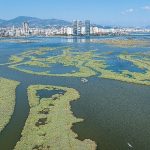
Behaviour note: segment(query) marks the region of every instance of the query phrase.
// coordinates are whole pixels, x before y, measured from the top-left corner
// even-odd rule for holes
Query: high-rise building
[[[90,29],[91,25],[90,24],[90,20],[86,20],[84,24],[83,25],[82,21],[75,20],[74,22],[73,20],[73,35],[78,36],[83,35],[90,36]]]
[[[77,31],[78,25],[77,26],[78,23],[76,19],[74,22],[73,20],[73,35],[77,36],[75,35],[77,35]]]
[[[22,28],[23,26],[23,31],[24,33],[28,33],[29,35],[29,23],[27,22],[23,22]]]
[[[82,26],[82,21],[78,21],[76,20],[74,21],[73,22],[73,35],[78,36],[82,35],[81,34]]]
[[[78,28],[77,32],[78,30],[77,35],[81,36],[79,35],[81,35],[82,27],[83,23],[82,25],[82,21],[78,21]]]
[[[90,20],[86,20],[85,23],[85,34],[86,36],[90,36],[90,29],[91,25],[90,24]]]

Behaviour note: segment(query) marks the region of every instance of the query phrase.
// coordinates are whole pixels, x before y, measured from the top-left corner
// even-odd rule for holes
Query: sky
[[[0,0],[0,19],[10,19],[14,18],[18,16],[28,16],[37,17],[43,19],[52,19],[50,18],[63,19],[69,21],[71,21],[75,19],[84,20],[89,19],[93,23],[104,25],[137,26],[145,26],[150,25],[150,0]]]

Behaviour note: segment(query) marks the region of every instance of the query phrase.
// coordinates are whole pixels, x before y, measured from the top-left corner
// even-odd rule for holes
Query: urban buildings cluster
[[[82,21],[74,20],[71,26],[61,26],[63,27],[58,26],[54,26],[47,28],[30,28],[30,26],[28,22],[24,22],[22,23],[22,27],[14,27],[0,28],[0,37],[12,37],[29,36],[83,36],[98,35],[96,36],[103,35],[124,35],[132,33],[150,33],[150,29],[134,28],[105,28],[99,27],[95,25],[91,25],[90,20],[87,20],[83,22]]]
[[[83,35],[90,36],[91,32],[91,27],[90,20],[86,20],[84,23],[81,21],[76,20],[74,21],[73,22],[73,28],[72,26],[73,33],[71,33],[75,36],[79,36]]]

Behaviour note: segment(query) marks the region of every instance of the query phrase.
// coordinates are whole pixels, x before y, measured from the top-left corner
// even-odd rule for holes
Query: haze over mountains
[[[42,19],[34,17],[20,16],[13,19],[9,20],[4,20],[0,19],[0,27],[12,27],[14,25],[16,27],[21,27],[23,22],[27,21],[29,23],[30,27],[41,27],[56,26],[64,26],[71,25],[71,22],[63,20],[55,19]]]
[[[17,17],[13,19],[8,20],[4,20],[0,19],[0,27],[10,27],[14,26],[17,27],[21,27],[23,22],[27,22],[26,21],[28,22],[30,27],[33,27],[46,28],[50,26],[68,26],[72,25],[72,22],[67,21],[58,19],[42,19],[34,17],[24,16],[20,16],[18,17]],[[92,26],[95,26],[105,28],[110,28],[113,26],[103,26],[96,24],[92,24]]]
[[[0,24],[4,22],[5,20],[0,19]]]
[[[27,21],[29,23],[30,27],[34,27],[45,28],[52,26],[69,26],[73,23],[65,20],[57,19],[42,19],[34,17],[24,16],[20,16],[13,19],[7,20],[0,19],[0,27],[10,27],[14,26],[17,27],[21,27],[22,25],[22,23]],[[96,24],[91,24],[94,26],[105,28],[120,27],[118,28],[122,27],[118,25],[119,26],[113,26],[111,25],[107,26],[103,26]],[[146,26],[143,28],[150,28],[150,26]]]

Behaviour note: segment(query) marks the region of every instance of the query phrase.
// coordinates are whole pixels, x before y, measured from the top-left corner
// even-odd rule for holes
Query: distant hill
[[[17,17],[13,19],[8,20],[4,20],[0,19],[0,27],[10,27],[14,26],[17,27],[21,27],[23,22],[28,22],[30,27],[35,27],[46,28],[52,26],[69,26],[73,23],[68,21],[57,19],[42,19],[34,17],[22,16],[18,16],[20,17]],[[91,26],[96,26],[100,28],[103,28],[108,29],[114,27],[112,26],[103,26],[96,24],[91,24]]]
[[[0,24],[6,21],[1,19],[0,20]]]
[[[43,28],[50,26],[67,26],[71,24],[70,22],[64,20],[54,19],[41,19],[33,17],[21,16],[18,17],[10,20],[4,21],[5,20],[0,20],[0,27],[12,27],[14,25],[16,27],[21,27],[23,22],[27,21],[29,23],[30,27],[45,27]]]

